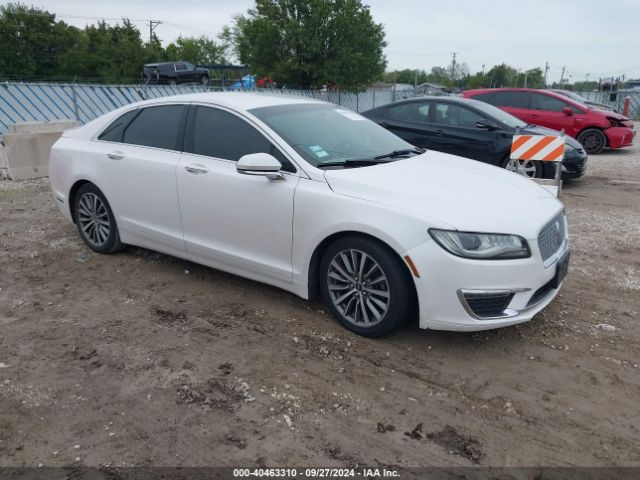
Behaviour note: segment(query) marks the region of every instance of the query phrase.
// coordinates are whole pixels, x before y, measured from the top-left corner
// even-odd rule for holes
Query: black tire
[[[531,172],[533,176],[527,175],[528,177],[533,178],[542,178],[544,175],[543,167],[539,161],[527,160],[529,161],[520,161],[520,165],[525,164],[523,168],[529,169],[534,168]],[[515,173],[515,166],[508,155],[503,161],[501,167],[507,169]],[[521,170],[519,174],[523,175],[523,170]]]
[[[412,280],[407,270],[394,252],[379,242],[361,236],[349,236],[338,239],[328,247],[321,260],[319,271],[319,282],[324,302],[337,320],[350,331],[368,337],[378,337],[386,335],[406,321],[413,318],[415,304]],[[360,268],[353,268],[347,273],[353,273],[354,284],[349,284],[350,280],[337,280],[329,274],[336,275],[334,260],[342,262],[341,253],[346,254],[352,265],[359,264],[357,251],[365,256],[365,265]],[[344,308],[336,306],[335,297],[345,295],[336,291],[353,291],[352,299],[353,312],[348,305]],[[386,311],[380,307],[378,302],[386,301],[380,294],[388,296]],[[370,281],[380,277],[379,272],[385,277],[384,283]],[[370,277],[364,275],[370,268],[373,272]],[[375,262],[380,270],[373,270]],[[363,271],[358,278],[358,270]],[[365,318],[370,320],[366,326]],[[378,315],[376,319],[374,313]]]
[[[74,199],[74,215],[79,234],[82,239],[89,248],[95,252],[103,254],[111,254],[123,249],[114,215],[104,194],[94,184],[88,183],[80,187]]]
[[[604,149],[606,147],[607,141],[605,134],[600,130],[595,128],[591,128],[583,131],[578,135],[577,139],[579,143],[581,143],[587,153],[593,155],[601,153]]]
[[[201,79],[201,81],[202,85],[207,86],[209,85],[210,81],[209,77],[206,75],[204,75]]]

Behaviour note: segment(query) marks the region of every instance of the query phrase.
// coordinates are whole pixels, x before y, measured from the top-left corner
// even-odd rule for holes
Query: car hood
[[[546,190],[529,179],[503,169],[453,155],[433,151],[429,151],[421,155],[389,163],[365,167],[325,171],[325,177],[331,189],[337,193],[389,206],[424,219],[427,227],[453,228],[463,231],[505,233],[519,234],[528,239],[536,239],[540,229],[549,219],[563,208],[562,204]]]
[[[520,133],[527,135],[559,135],[560,132],[548,128],[535,125],[529,125],[526,127],[521,129]],[[583,149],[582,145],[575,139],[565,134],[565,141],[567,145],[569,145],[575,149]]]
[[[613,118],[622,122],[627,122],[631,120],[627,117],[611,110],[607,110],[600,108],[594,107],[590,107],[591,111],[591,112],[599,114],[608,117]]]

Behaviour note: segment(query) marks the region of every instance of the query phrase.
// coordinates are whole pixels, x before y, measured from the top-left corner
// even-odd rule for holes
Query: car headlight
[[[529,258],[531,254],[527,241],[523,238],[517,235],[485,233],[474,233],[434,229],[430,229],[429,232],[433,239],[443,248],[454,255],[466,258],[477,259],[508,259]]]

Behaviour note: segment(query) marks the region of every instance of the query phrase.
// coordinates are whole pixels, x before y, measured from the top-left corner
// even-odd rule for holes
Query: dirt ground
[[[585,466],[640,466],[640,146],[591,157],[587,176],[566,186],[563,197],[569,217],[572,254],[571,272],[559,297],[532,321],[521,326],[474,334],[422,331],[413,325],[379,341],[362,338],[343,330],[317,303],[309,303],[283,291],[136,247],[112,256],[93,255],[83,246],[74,228],[57,211],[46,179],[18,182],[0,181],[0,465],[181,466],[472,466]]]

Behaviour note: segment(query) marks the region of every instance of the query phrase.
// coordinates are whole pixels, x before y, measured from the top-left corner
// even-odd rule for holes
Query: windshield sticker
[[[340,114],[352,120],[357,121],[361,121],[365,120],[365,118],[354,112],[347,110],[340,109],[336,109],[335,111]]]
[[[312,145],[308,147],[311,151],[313,153],[319,158],[323,158],[329,156],[329,153],[324,150],[320,145]]]

